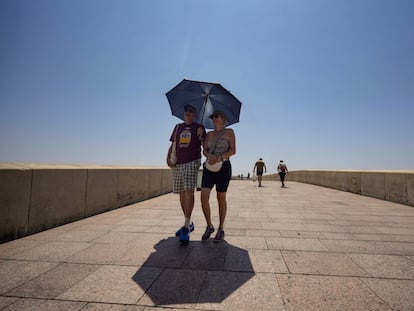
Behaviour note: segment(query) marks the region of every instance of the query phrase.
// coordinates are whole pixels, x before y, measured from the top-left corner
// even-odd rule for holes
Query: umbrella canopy
[[[213,122],[209,117],[216,110],[222,111],[228,121],[226,125],[230,125],[239,122],[239,118],[241,106],[242,103],[224,87],[217,83],[204,82],[188,80],[184,79],[175,87],[166,93],[167,98],[169,102],[172,114],[180,119],[184,120],[184,107],[189,104],[195,107],[197,111],[197,115],[196,122],[201,124],[206,128],[211,129],[215,128]]]

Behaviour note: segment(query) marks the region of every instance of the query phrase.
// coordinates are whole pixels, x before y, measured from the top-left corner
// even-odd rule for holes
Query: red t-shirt
[[[181,164],[191,162],[201,158],[201,149],[202,141],[200,141],[197,135],[197,130],[200,126],[203,130],[203,139],[205,138],[206,134],[205,128],[201,125],[197,123],[193,123],[190,125],[184,124],[186,123],[178,124],[171,135],[170,140],[172,143],[174,140],[174,133],[177,133],[175,138],[176,142],[176,148],[177,164]]]

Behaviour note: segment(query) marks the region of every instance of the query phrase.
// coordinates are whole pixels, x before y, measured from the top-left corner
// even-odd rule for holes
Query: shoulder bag
[[[174,138],[173,143],[168,150],[167,157],[166,162],[167,160],[167,165],[171,168],[175,167],[177,162],[176,149],[176,139],[177,129],[178,125],[176,125],[174,132]]]

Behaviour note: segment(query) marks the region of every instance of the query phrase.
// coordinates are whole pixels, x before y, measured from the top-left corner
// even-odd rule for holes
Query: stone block
[[[113,169],[89,169],[87,175],[87,188],[85,208],[85,216],[89,216],[97,214],[117,207],[117,195],[116,191],[117,175],[117,170]]]
[[[364,172],[361,177],[361,194],[372,197],[385,200],[386,199],[385,180],[385,173],[374,172],[372,173],[368,172]]]
[[[162,192],[164,193],[168,193],[172,191],[172,170],[170,169],[164,169],[166,170],[162,170]]]
[[[146,170],[120,169],[117,173],[117,201],[119,206],[124,206],[128,204],[135,203],[143,200],[147,198],[148,194],[148,187],[149,175],[150,171]]]
[[[27,234],[30,203],[30,197],[32,173],[32,170],[6,169],[0,171],[0,242],[17,238]]]
[[[361,194],[361,173],[359,172],[348,172],[346,173],[347,183],[347,191],[357,194]]]
[[[407,177],[407,197],[408,205],[414,206],[414,174],[408,174]]]
[[[333,188],[344,191],[349,191],[349,187],[347,175],[349,175],[345,172],[336,172],[335,175],[335,183],[333,187]]]
[[[389,173],[385,175],[386,198],[386,200],[403,204],[408,204],[407,190],[406,192],[407,186],[407,175],[405,174],[393,173]]]
[[[148,180],[148,198],[160,195],[162,193],[160,190],[162,186],[162,180],[161,182],[162,176],[162,170],[155,170],[155,169],[150,172]]]
[[[29,222],[29,233],[34,233],[63,224],[80,219],[84,217],[86,189],[86,170],[78,169],[34,169],[33,174],[32,191]]]

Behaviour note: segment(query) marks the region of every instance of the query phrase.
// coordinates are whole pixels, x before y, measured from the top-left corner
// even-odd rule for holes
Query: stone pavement
[[[183,221],[177,195],[169,194],[69,224],[24,238],[0,245],[0,310],[9,310],[268,310],[414,310],[414,208],[317,186],[291,182],[287,188],[281,189],[278,182],[265,181],[262,189],[250,181],[232,181],[228,194],[228,211],[225,243],[200,242],[205,226],[199,200],[200,192],[196,192],[196,201],[193,218],[196,226],[188,246],[181,246],[174,234]],[[214,193],[212,193],[212,212],[216,227],[218,212]]]

